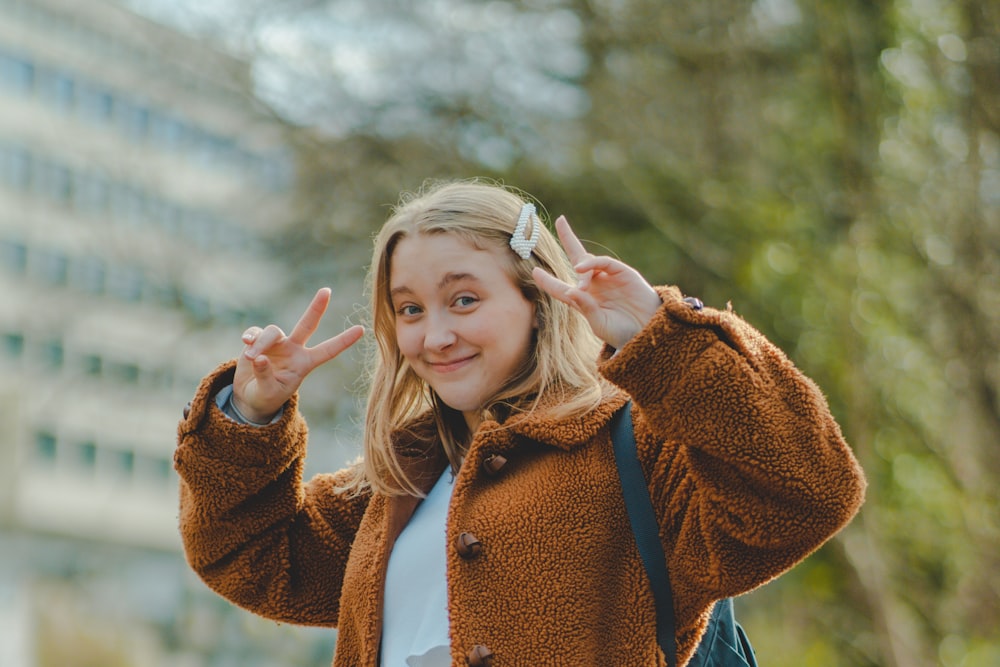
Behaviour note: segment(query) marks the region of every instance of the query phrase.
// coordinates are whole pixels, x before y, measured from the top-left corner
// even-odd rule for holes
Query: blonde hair
[[[404,359],[396,342],[395,316],[390,297],[391,257],[400,240],[415,234],[456,234],[479,249],[502,248],[508,274],[535,308],[538,329],[527,369],[483,405],[484,417],[497,419],[518,412],[542,410],[547,417],[558,418],[580,415],[594,408],[608,388],[595,369],[601,343],[580,314],[537,288],[530,272],[536,265],[569,283],[575,283],[575,274],[559,242],[543,224],[537,226],[538,241],[529,260],[521,259],[508,245],[526,197],[511,188],[478,180],[428,184],[420,193],[405,193],[376,237],[366,285],[370,296],[370,324],[376,343],[371,361],[362,455],[346,488],[358,492],[370,490],[389,495],[422,495],[414,480],[407,477],[393,444],[393,435],[408,429],[422,417],[432,417],[446,456],[455,470],[461,463],[469,435],[462,416],[444,405]],[[556,395],[559,401],[545,400]]]

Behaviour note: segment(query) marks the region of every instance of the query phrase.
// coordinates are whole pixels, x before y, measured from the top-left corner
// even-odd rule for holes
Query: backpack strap
[[[658,525],[644,475],[637,456],[631,417],[631,400],[613,416],[611,423],[611,434],[615,458],[627,511],[637,545],[654,595],[657,623],[656,629],[657,641],[667,661],[668,667],[676,667],[676,641],[672,590],[666,565],[666,558],[659,535]]]
[[[676,641],[672,591],[657,522],[645,479],[637,455],[631,417],[631,402],[627,402],[611,419],[611,434],[615,458],[627,511],[634,535],[653,593],[657,619],[657,642],[664,654],[668,667],[676,667]],[[715,603],[706,631],[687,667],[757,667],[755,653],[743,629],[734,618],[732,598],[725,598]]]

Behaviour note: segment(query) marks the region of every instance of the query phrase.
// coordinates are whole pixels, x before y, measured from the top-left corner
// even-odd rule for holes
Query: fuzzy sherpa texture
[[[477,645],[490,649],[493,667],[577,665],[665,666],[656,642],[653,598],[629,528],[611,448],[608,423],[615,410],[631,396],[637,448],[658,513],[674,594],[679,666],[687,663],[704,630],[713,601],[759,587],[809,555],[850,520],[863,502],[865,480],[820,391],[776,347],[731,311],[689,306],[676,288],[658,288],[664,304],[647,327],[615,355],[606,350],[598,367],[622,391],[583,418],[554,422],[531,416],[480,425],[456,480],[447,520],[447,577],[452,660],[458,666]],[[334,667],[377,666],[382,596],[389,551],[420,500],[411,497],[345,496],[333,492],[341,480],[336,472],[301,481],[308,430],[292,399],[278,423],[259,428],[237,424],[220,413],[211,397],[233,377],[231,362],[205,378],[180,429],[175,465],[181,479],[180,527],[189,563],[210,587],[234,603],[263,616],[287,622],[339,628]],[[436,442],[413,442],[417,428],[397,442],[430,485],[446,464]],[[457,545],[463,532],[476,536],[482,547],[475,557],[463,558]],[[498,453],[508,462],[497,471],[482,463]]]

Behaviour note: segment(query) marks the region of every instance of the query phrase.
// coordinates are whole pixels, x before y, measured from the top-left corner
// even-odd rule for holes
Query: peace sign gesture
[[[574,286],[566,283],[540,268],[535,268],[532,272],[538,286],[553,297],[578,310],[587,320],[596,336],[618,350],[647,324],[661,304],[660,296],[635,269],[616,259],[606,256],[596,256],[587,252],[563,215],[555,221],[557,234],[578,277],[578,283]]]
[[[337,356],[360,339],[364,331],[362,326],[356,325],[312,347],[306,347],[306,343],[315,332],[330,302],[331,292],[329,288],[320,288],[289,336],[273,323],[264,328],[251,327],[243,333],[242,340],[246,346],[237,361],[233,389],[233,400],[240,413],[253,422],[267,423],[294,393],[308,374],[316,368]]]

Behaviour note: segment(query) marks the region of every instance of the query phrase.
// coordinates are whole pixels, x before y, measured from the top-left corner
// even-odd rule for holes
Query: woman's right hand
[[[306,343],[315,332],[330,302],[331,292],[329,288],[320,288],[289,335],[273,324],[264,328],[250,327],[241,335],[245,347],[237,362],[233,387],[233,399],[236,409],[250,421],[267,424],[296,391],[307,375],[319,366],[337,356],[360,339],[364,331],[362,326],[356,325],[312,347],[306,347]]]

